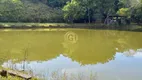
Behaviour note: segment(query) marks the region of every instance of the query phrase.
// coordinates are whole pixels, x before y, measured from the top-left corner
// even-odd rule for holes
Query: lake
[[[119,31],[113,30],[99,30],[79,29],[39,29],[35,30],[0,30],[0,63],[2,67],[6,68],[10,68],[16,70],[24,70],[29,73],[42,79],[49,80],[90,80],[142,80],[142,32]]]

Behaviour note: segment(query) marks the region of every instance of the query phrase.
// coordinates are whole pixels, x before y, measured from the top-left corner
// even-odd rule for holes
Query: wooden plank
[[[0,75],[4,77],[7,77],[7,73],[8,74],[12,76],[14,76],[22,78],[26,80],[28,80],[32,79],[32,76],[27,74],[24,74],[24,73],[12,70],[0,70]]]
[[[27,80],[31,79],[32,77],[33,76],[29,75],[16,71],[11,70],[7,70],[7,73],[12,76],[16,76],[24,79]]]

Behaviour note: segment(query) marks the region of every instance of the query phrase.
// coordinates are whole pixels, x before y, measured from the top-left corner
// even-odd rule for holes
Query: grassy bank
[[[76,23],[72,24],[62,23],[0,23],[0,29],[30,29],[45,28],[80,28],[95,29],[107,29],[111,30],[109,29],[119,30],[123,30],[138,31],[142,31],[142,26],[132,23],[131,25],[127,25],[126,27],[126,25],[118,26],[107,25],[99,23],[90,23],[92,24],[84,23]]]
[[[102,24],[98,24],[90,23],[92,24],[78,23],[73,24],[61,23],[0,23],[0,28],[83,28],[94,27],[94,28],[99,26],[100,27],[104,25]]]

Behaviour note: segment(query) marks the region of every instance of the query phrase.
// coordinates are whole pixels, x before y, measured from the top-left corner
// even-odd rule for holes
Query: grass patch
[[[19,27],[31,28],[35,28],[33,27],[38,28],[36,27],[41,28],[63,28],[61,27],[66,28],[66,27],[69,28],[80,28],[83,27],[83,28],[87,27],[85,28],[90,27],[102,26],[104,24],[98,24],[90,23],[92,24],[78,23],[73,24],[61,23],[0,23],[0,27],[3,28],[15,28],[13,27],[19,28],[17,27],[21,28]]]

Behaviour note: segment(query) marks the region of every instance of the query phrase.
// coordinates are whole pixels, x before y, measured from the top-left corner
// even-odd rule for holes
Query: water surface
[[[18,70],[22,70],[24,69],[25,71],[33,73],[34,76],[37,76],[41,78],[53,80],[57,80],[53,78],[53,74],[57,76],[63,76],[61,75],[72,76],[72,75],[83,78],[80,80],[89,80],[91,75],[97,80],[142,80],[141,73],[142,75],[142,32],[117,31],[111,30],[97,30],[77,29],[49,29],[45,30],[1,30],[0,33],[0,62],[2,66],[6,68],[10,68]],[[72,78],[72,80],[75,80],[75,78]],[[67,80],[71,80],[71,77],[70,79]]]

